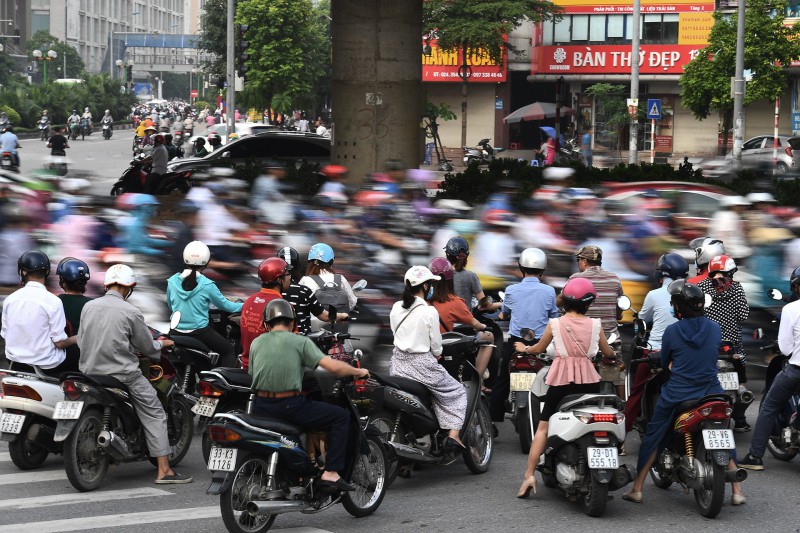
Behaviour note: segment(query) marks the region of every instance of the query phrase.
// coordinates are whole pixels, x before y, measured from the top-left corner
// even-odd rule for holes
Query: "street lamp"
[[[121,71],[124,65],[124,62],[120,59],[118,59],[114,62],[117,68],[118,78],[122,80],[122,76]]]
[[[57,57],[57,53],[53,50],[48,50],[45,56],[41,50],[36,49],[32,53],[34,60],[39,61],[43,61],[43,78],[45,85],[47,82],[47,61],[54,61]]]

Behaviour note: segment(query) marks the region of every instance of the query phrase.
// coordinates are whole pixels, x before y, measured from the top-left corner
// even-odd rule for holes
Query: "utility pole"
[[[744,47],[745,25],[745,0],[738,0],[737,41],[735,67],[735,77],[733,81],[733,87],[734,107],[733,111],[734,127],[734,131],[733,152],[732,156],[734,168],[738,169],[741,165],[741,156],[744,132],[745,120],[743,106],[743,101],[745,89],[744,70]]]
[[[639,68],[640,30],[641,8],[640,0],[634,0],[633,4],[632,25],[631,75],[630,99],[634,100],[638,100],[639,92]],[[638,160],[638,111],[637,114],[631,114],[630,118],[629,143],[629,164],[636,164]]]
[[[227,82],[226,99],[227,135],[229,136],[235,132],[235,78],[236,74],[235,61],[235,29],[234,25],[235,13],[235,0],[227,0]]]

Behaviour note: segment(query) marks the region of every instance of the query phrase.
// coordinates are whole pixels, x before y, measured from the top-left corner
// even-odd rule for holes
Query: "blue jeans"
[[[768,439],[773,433],[776,416],[800,386],[800,367],[789,363],[776,377],[766,396],[763,400],[751,441],[750,454],[759,458],[763,457]]]

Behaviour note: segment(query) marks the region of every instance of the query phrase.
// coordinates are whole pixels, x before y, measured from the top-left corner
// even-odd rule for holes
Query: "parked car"
[[[232,141],[202,158],[192,158],[180,160],[173,160],[168,166],[168,172],[176,172],[186,170],[192,171],[206,169],[222,158],[227,158],[235,164],[251,160],[265,161],[278,159],[287,162],[309,161],[324,164],[329,162],[331,150],[331,139],[314,134],[276,130],[248,136]]]
[[[748,168],[758,168],[771,169],[775,164],[773,153],[775,136],[771,134],[753,137],[742,144],[742,166]],[[778,175],[783,175],[790,172],[795,173],[800,171],[800,136],[786,136],[778,135],[777,165],[774,172]],[[730,162],[733,158],[733,152],[731,151],[724,158]]]

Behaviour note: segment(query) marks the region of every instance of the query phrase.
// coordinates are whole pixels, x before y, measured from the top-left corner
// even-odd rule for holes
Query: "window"
[[[571,41],[588,41],[589,15],[572,15],[572,24]]]
[[[742,146],[742,150],[749,150],[761,148],[762,143],[764,138],[762,137],[758,137],[745,142]]]
[[[606,16],[593,16],[589,18],[589,41],[594,42],[602,42],[606,41]]]
[[[642,33],[642,41],[645,43],[678,43],[678,37],[679,15],[675,14],[659,15],[661,14],[648,14],[643,16]]]
[[[554,30],[554,24],[551,22],[545,22],[542,26],[542,45],[550,45],[554,44],[554,40],[553,36]]]
[[[569,16],[565,16],[559,21],[555,24],[553,40],[554,43],[568,43],[571,41],[570,34],[571,19]]]

